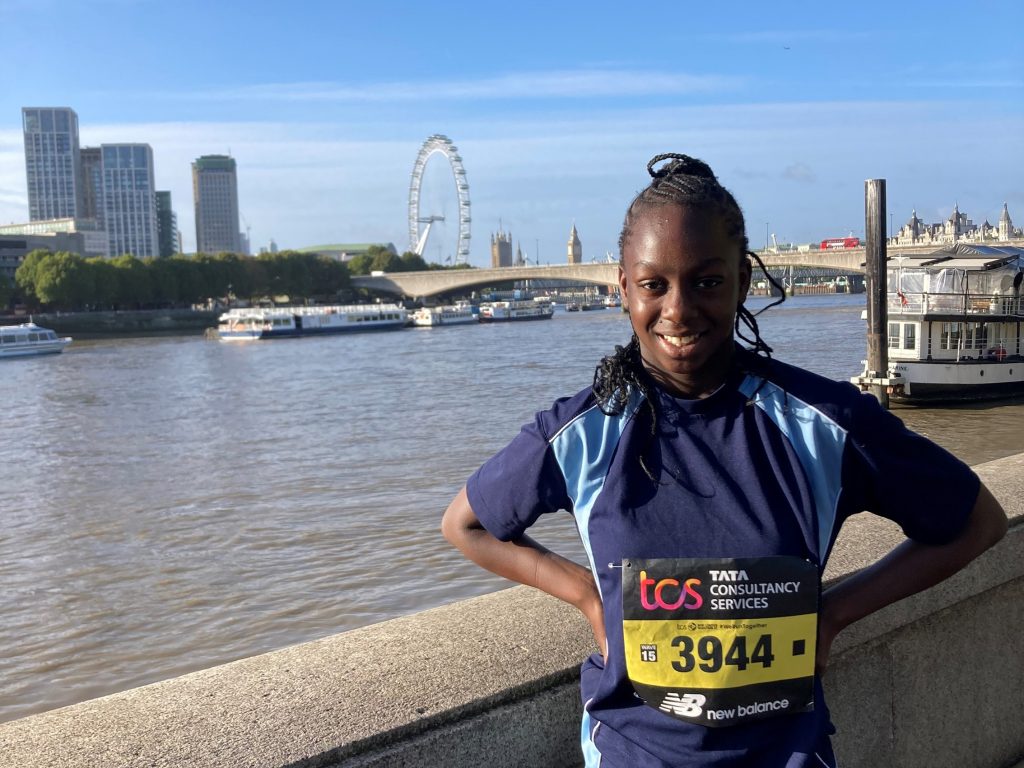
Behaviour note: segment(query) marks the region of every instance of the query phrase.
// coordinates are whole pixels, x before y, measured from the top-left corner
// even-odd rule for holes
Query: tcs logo
[[[699,609],[703,604],[703,598],[695,588],[701,584],[701,580],[696,578],[686,579],[681,585],[678,579],[668,578],[657,580],[649,578],[645,570],[640,571],[640,597],[643,608],[649,611],[660,609],[667,610],[675,610],[681,608],[693,610]]]

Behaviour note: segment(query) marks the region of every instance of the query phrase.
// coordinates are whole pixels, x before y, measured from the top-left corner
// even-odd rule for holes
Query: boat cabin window
[[[967,323],[965,334],[965,348],[969,349],[982,350],[988,348],[987,324],[983,323]]]
[[[904,334],[903,339],[903,348],[907,350],[912,350],[916,349],[916,324],[912,323],[905,323],[903,329]]]
[[[888,323],[888,348],[899,348],[900,338],[900,323]]]
[[[959,347],[961,330],[959,323],[943,323],[941,328],[940,345],[940,349],[945,350],[954,350]]]
[[[28,340],[32,342],[37,342],[41,339],[39,339],[39,334],[36,332],[31,332],[28,337]]]

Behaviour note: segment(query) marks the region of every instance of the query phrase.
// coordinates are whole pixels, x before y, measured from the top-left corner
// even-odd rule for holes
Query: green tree
[[[116,271],[118,288],[117,303],[124,306],[140,306],[152,304],[154,294],[152,278],[149,270],[143,262],[131,254],[125,254],[110,261]]]
[[[6,275],[0,274],[0,310],[5,310],[9,305],[14,293],[14,286],[11,280]]]
[[[41,303],[63,309],[75,309],[82,308],[92,300],[95,292],[94,275],[80,255],[64,252],[58,252],[46,256],[37,264],[35,280],[35,292]]]
[[[182,256],[176,256],[166,260],[166,264],[175,275],[179,302],[189,305],[198,304],[211,296],[207,289],[203,265],[195,258],[190,258]]]
[[[428,265],[421,255],[411,251],[406,251],[401,255],[402,271],[425,271],[429,269]]]
[[[174,265],[170,263],[171,259],[155,257],[151,257],[143,260],[146,267],[149,272],[152,291],[152,299],[155,304],[164,306],[177,304],[179,300],[178,275]]]
[[[393,272],[402,271],[403,264],[400,257],[386,249],[382,248],[373,255],[371,261],[371,272],[376,271]]]
[[[94,257],[86,260],[86,265],[92,276],[93,297],[89,304],[96,308],[108,309],[116,306],[120,294],[119,275],[111,261],[103,257]]]
[[[344,263],[325,256],[317,256],[309,264],[314,296],[332,299],[341,291],[347,289],[351,286],[351,282],[348,268]]]
[[[39,300],[36,290],[37,271],[40,263],[48,256],[52,255],[52,252],[46,249],[37,249],[28,253],[22,261],[15,273],[15,283],[20,290],[25,301],[30,304],[38,304]]]
[[[373,258],[367,253],[363,254],[358,254],[347,262],[346,265],[351,275],[369,275]]]

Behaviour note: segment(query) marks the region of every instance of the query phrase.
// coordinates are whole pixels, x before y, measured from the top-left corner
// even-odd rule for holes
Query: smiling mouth
[[[682,335],[677,335],[659,334],[660,338],[672,346],[679,348],[691,345],[697,342],[704,334],[701,332]]]

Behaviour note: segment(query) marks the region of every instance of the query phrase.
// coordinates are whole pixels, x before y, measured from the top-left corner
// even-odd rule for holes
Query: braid
[[[642,394],[651,415],[651,430],[648,440],[648,446],[654,438],[657,430],[657,414],[646,377],[642,374],[643,368],[638,337],[634,334],[626,347],[616,345],[614,354],[602,358],[595,371],[593,389],[599,407],[605,415],[621,415],[627,404],[630,390],[634,388]],[[643,452],[639,458],[642,469],[651,480],[657,480],[644,461]]]

